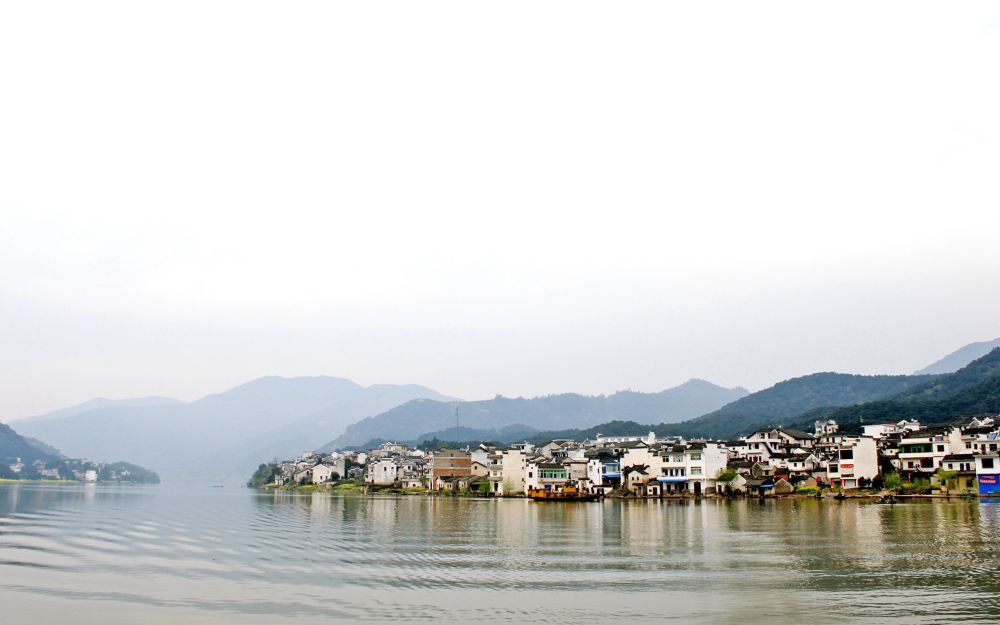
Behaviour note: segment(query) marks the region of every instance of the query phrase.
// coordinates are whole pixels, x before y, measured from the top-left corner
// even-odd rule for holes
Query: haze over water
[[[1000,619],[1000,584],[994,576],[1000,565],[1000,505],[991,502],[941,501],[883,505],[809,500],[756,501],[537,503],[524,500],[475,500],[421,497],[374,497],[260,493],[242,489],[112,488],[0,485],[0,582],[5,623],[56,623],[97,624],[374,622],[528,622],[551,623],[616,622],[753,623],[974,623]]]

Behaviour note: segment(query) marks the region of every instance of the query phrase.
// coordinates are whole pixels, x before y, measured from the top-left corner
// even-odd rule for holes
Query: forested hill
[[[916,387],[889,399],[869,402],[847,407],[818,409],[802,415],[789,425],[793,427],[802,427],[820,418],[833,418],[846,432],[858,432],[863,424],[895,422],[905,419],[917,419],[924,425],[942,424],[985,413],[1000,413],[1000,348],[995,350],[954,373],[939,377],[931,383]]]
[[[94,470],[97,475],[97,480],[103,482],[126,482],[148,484],[160,483],[156,473],[140,466],[124,462],[102,463],[64,457],[55,449],[43,443],[22,436],[5,424],[0,423],[0,478],[7,479],[35,480],[43,478],[41,468],[59,471],[58,479],[75,479],[74,475],[80,475],[89,470]],[[19,460],[20,468],[15,467]]]
[[[787,425],[802,414],[814,409],[854,405],[895,396],[933,381],[938,376],[869,376],[824,372],[787,380],[731,403],[709,414],[677,424],[664,424],[656,428],[658,432],[682,435],[688,437],[730,438],[751,432],[756,428],[779,424]]]
[[[4,465],[14,463],[19,457],[23,463],[29,464],[37,460],[48,461],[56,460],[59,456],[43,451],[20,435],[7,425],[0,423],[0,464]]]

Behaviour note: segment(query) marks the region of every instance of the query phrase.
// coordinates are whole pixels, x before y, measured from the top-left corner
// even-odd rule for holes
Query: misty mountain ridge
[[[18,421],[17,425],[23,434],[39,439],[60,449],[68,455],[92,458],[120,458],[150,467],[162,475],[174,478],[242,479],[264,458],[296,455],[343,430],[350,423],[420,397],[449,401],[453,399],[422,386],[380,384],[364,387],[346,379],[327,376],[287,378],[266,376],[192,402],[175,401],[150,405],[106,405],[62,416],[43,415]]]
[[[43,414],[27,417],[23,417],[9,420],[18,424],[72,416],[100,408],[115,407],[133,407],[154,406],[184,403],[179,400],[167,397],[150,396],[148,397],[117,399],[111,399],[103,397],[92,399],[69,407],[53,410]]]
[[[700,379],[693,379],[678,386],[655,393],[620,391],[610,395],[588,396],[570,393],[542,396],[529,399],[498,396],[490,400],[448,403],[423,399],[407,403],[349,426],[344,434],[326,445],[322,449],[357,446],[371,439],[381,438],[416,440],[427,434],[436,435],[446,429],[456,427],[480,430],[493,430],[509,426],[527,424],[539,430],[574,428],[619,419],[650,423],[676,422],[708,412],[747,395],[748,391],[740,387],[728,389]]]
[[[940,374],[956,372],[972,362],[983,357],[995,348],[1000,347],[1000,338],[989,341],[975,342],[964,346],[922,369],[916,372],[915,375],[928,374]]]

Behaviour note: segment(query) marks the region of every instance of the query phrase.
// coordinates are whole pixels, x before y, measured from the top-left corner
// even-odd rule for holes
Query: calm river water
[[[1000,620],[1000,504],[969,501],[905,503],[892,506],[811,500],[755,501],[540,503],[518,500],[470,500],[418,497],[383,498],[255,492],[247,490],[18,485],[0,487],[0,620],[5,624],[264,624],[341,622],[530,623],[814,623],[985,623]]]

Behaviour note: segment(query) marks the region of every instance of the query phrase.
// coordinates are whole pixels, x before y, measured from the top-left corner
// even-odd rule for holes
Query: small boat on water
[[[586,493],[581,491],[576,486],[565,486],[558,489],[554,488],[533,488],[528,490],[527,494],[533,501],[548,501],[579,502],[594,501],[598,499],[599,495]]]

